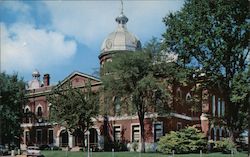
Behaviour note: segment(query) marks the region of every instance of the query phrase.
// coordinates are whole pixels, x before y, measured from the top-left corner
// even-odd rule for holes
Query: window
[[[180,98],[182,97],[182,94],[180,88],[178,88],[177,91],[177,97]]]
[[[155,142],[159,141],[160,137],[162,137],[163,133],[163,126],[161,122],[159,123],[160,122],[154,124],[154,140]]]
[[[183,123],[179,122],[177,124],[177,131],[181,129],[182,129],[182,124]]]
[[[53,144],[54,142],[53,131],[54,130],[50,129],[48,135],[49,133],[49,144]]]
[[[212,113],[214,117],[215,115],[215,106],[216,108],[215,103],[215,96],[213,94],[212,99]]]
[[[39,106],[37,110],[37,114],[38,116],[42,116],[42,107]]]
[[[29,108],[26,108],[25,113],[28,113],[29,112]]]
[[[221,100],[222,99],[218,98],[217,111],[218,117],[220,117],[221,109]]]
[[[113,130],[114,128],[114,141],[120,141],[121,139],[121,127],[119,126],[114,126]]]
[[[41,144],[42,140],[42,130],[41,129],[37,129],[36,132],[36,142],[37,144]]]
[[[30,140],[30,132],[29,131],[25,131],[25,144],[28,145]]]
[[[221,105],[221,115],[224,116],[225,114],[225,104],[224,100],[222,100]]]
[[[114,102],[115,110],[115,114],[118,114],[119,116],[121,109],[121,105],[120,98],[119,97],[115,97]]]
[[[133,125],[132,128],[132,142],[139,142],[140,138],[140,129],[139,125]]]
[[[186,95],[186,101],[189,102],[191,101],[191,97],[192,98],[190,93],[188,92]]]

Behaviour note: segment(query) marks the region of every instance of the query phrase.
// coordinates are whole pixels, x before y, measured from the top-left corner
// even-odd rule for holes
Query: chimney
[[[43,81],[45,87],[50,85],[50,75],[48,74],[44,74]]]

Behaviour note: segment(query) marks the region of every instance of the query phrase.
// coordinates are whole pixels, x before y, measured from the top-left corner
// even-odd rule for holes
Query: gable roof
[[[77,75],[88,78],[91,80],[93,80],[101,83],[101,80],[98,78],[94,76],[83,73],[78,71],[75,71],[73,72],[69,75],[63,80],[62,81],[60,84],[62,85],[66,82],[68,81],[76,75]]]

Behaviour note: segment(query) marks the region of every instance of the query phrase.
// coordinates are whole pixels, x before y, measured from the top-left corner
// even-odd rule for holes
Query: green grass
[[[65,151],[42,151],[42,154],[46,157],[67,157],[67,152]],[[140,157],[140,154],[136,152],[115,152],[114,155],[114,157]],[[170,157],[171,155],[162,154],[158,153],[143,153],[142,152],[141,157]],[[93,152],[91,157],[113,157],[112,154],[112,152]],[[231,157],[231,155],[229,154],[215,153],[212,153],[208,154],[203,154],[203,156],[201,157]],[[85,152],[68,152],[68,157],[87,157],[87,153]],[[183,155],[177,154],[176,153],[174,157],[200,157],[200,154],[181,154]],[[238,153],[233,156],[235,157],[247,157],[247,153]]]

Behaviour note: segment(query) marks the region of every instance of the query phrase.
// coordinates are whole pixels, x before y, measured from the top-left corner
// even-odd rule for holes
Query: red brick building
[[[146,150],[155,150],[156,144],[160,137],[173,130],[178,130],[186,126],[193,126],[193,125],[202,130],[209,140],[218,140],[227,135],[228,132],[224,125],[220,123],[220,118],[225,115],[226,106],[222,94],[217,91],[212,91],[204,90],[199,94],[200,102],[197,111],[191,110],[188,104],[189,99],[194,96],[190,89],[194,86],[199,86],[199,84],[183,87],[176,85],[172,86],[173,93],[172,96],[172,111],[170,115],[160,116],[156,113],[150,113],[146,114],[145,123]],[[26,113],[27,117],[23,119],[21,126],[23,130],[21,148],[25,149],[27,145],[50,145],[62,147],[64,146],[68,146],[72,148],[83,145],[83,140],[85,135],[81,132],[78,134],[72,134],[62,126],[55,123],[53,124],[49,122],[50,112],[49,112],[51,104],[46,100],[46,95],[50,93],[53,86],[50,83],[50,75],[46,73],[43,77],[43,81],[40,80],[40,74],[37,70],[32,73],[33,79],[29,84],[26,95],[28,102],[23,108],[24,113]],[[140,128],[138,119],[136,115],[121,114],[123,115],[108,115],[106,118],[101,115],[95,120],[95,124],[90,130],[90,141],[91,145],[103,150],[104,146],[104,135],[110,137],[109,141],[123,141],[131,150],[131,143],[140,141]],[[122,12],[116,19],[118,26],[116,30],[110,34],[108,36],[104,41],[101,48],[101,53],[99,56],[101,68],[104,63],[112,60],[112,54],[117,52],[122,53],[122,51],[134,51],[141,48],[140,40],[127,30],[126,23],[128,22],[128,18]],[[74,87],[83,88],[89,79],[93,90],[98,90],[102,84],[98,78],[79,72],[73,72],[61,82],[63,83],[70,81]],[[121,109],[118,103],[115,107],[108,109],[116,110]],[[104,123],[106,123],[108,131],[106,133],[103,129]],[[211,121],[211,117],[215,117],[215,121]]]

